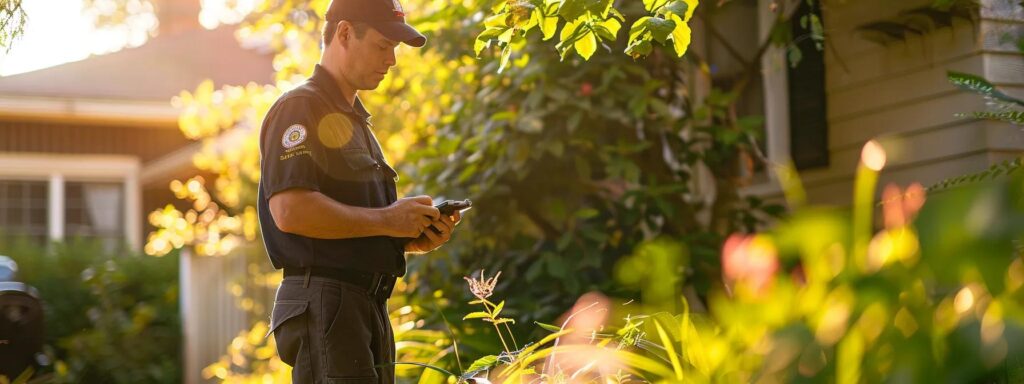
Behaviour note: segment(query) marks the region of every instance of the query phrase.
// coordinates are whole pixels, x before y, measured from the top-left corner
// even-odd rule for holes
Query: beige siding
[[[1024,148],[1024,130],[1008,124],[976,121],[955,116],[959,112],[983,110],[986,102],[979,96],[957,90],[946,81],[946,71],[951,70],[984,75],[1012,95],[1024,96],[1024,56],[998,37],[1007,31],[1023,31],[1024,16],[1019,13],[996,12],[1006,0],[984,0],[980,21],[957,20],[952,28],[944,28],[883,46],[865,39],[854,30],[862,24],[894,18],[899,11],[929,4],[931,0],[920,0],[893,2],[889,0],[863,0],[854,2],[830,2],[825,11],[825,20],[832,48],[826,51],[830,162],[829,168],[807,171],[802,174],[811,201],[816,203],[848,204],[852,189],[853,176],[861,146],[869,139],[879,139],[888,152],[889,162],[880,179],[882,185],[890,182],[905,185],[915,181],[930,185],[947,178],[982,170],[992,164],[1020,154]]]

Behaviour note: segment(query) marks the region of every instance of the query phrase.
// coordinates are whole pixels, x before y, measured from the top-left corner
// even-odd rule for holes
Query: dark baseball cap
[[[423,47],[427,38],[405,21],[405,14],[399,0],[331,0],[325,19],[329,22],[337,22],[343,20],[351,22],[362,22],[372,27],[389,39],[407,44],[414,47]]]

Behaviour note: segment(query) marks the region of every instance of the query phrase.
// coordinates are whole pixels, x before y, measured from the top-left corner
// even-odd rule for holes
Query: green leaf
[[[574,46],[578,54],[585,60],[589,60],[595,52],[597,47],[596,35],[592,31],[588,31],[575,42]]]
[[[548,40],[552,38],[555,34],[557,30],[558,22],[558,17],[543,17],[542,21],[540,24],[540,28],[543,34],[543,40]]]
[[[501,54],[500,63],[498,71],[500,74],[507,67],[511,53],[511,49],[510,45],[506,45],[503,49]]]
[[[673,16],[677,24],[671,35],[671,38],[673,42],[673,48],[678,57],[682,57],[688,50],[688,48],[691,43],[692,35],[692,31],[690,27],[687,23],[679,21],[678,16]]]
[[[612,354],[616,360],[633,371],[642,371],[651,372],[652,374],[664,377],[670,377],[674,376],[674,372],[668,369],[662,364],[652,359],[642,355],[630,352],[626,350],[612,350]]]
[[[1024,125],[1024,111],[1003,111],[1001,112],[975,112],[971,113],[971,116],[978,119],[1001,121],[1017,125]]]
[[[565,46],[574,42],[574,39],[578,38],[578,34],[582,32],[576,30],[581,29],[582,23],[574,21],[572,22],[568,22],[564,25],[560,34],[560,42],[558,46]]]
[[[699,0],[683,0],[687,3],[686,15],[682,18],[684,22],[688,22],[691,20],[694,13],[699,4]]]
[[[463,319],[464,320],[474,319],[481,318],[491,318],[490,314],[489,314],[485,312],[479,311],[477,312],[473,312],[466,315]]]
[[[674,21],[656,17],[650,17],[646,22],[646,29],[651,32],[653,38],[660,43],[664,43],[668,37],[676,27],[676,23]]]
[[[508,17],[508,13],[500,13],[487,17],[484,21],[484,25],[487,29],[496,28],[504,29],[510,27],[507,23]]]
[[[654,10],[662,6],[666,3],[666,0],[643,0],[643,2],[645,9],[649,12],[654,12]]]
[[[625,20],[625,17],[621,12],[614,8],[609,8],[609,13],[615,18],[622,22],[626,21]]]
[[[492,367],[498,363],[498,358],[494,355],[487,355],[476,360],[467,368],[466,372],[469,373],[480,371]]]
[[[609,11],[612,4],[612,0],[588,0],[587,10],[593,14],[601,17],[605,17]]]
[[[501,301],[496,305],[494,310],[490,313],[492,317],[497,317],[500,313],[504,306],[505,302]]]
[[[609,18],[593,25],[593,29],[602,40],[611,41],[616,40],[617,34],[621,27],[621,22],[614,18]]]
[[[503,27],[491,27],[486,29],[480,34],[477,37],[478,40],[488,40],[493,39],[497,37],[502,34],[502,32],[507,28]]]
[[[456,375],[440,367],[434,366],[434,365],[416,362],[392,362],[391,364],[396,366],[401,365],[411,365],[426,368],[432,371],[442,374],[447,375],[444,378],[446,382],[447,376],[456,376]]]
[[[487,48],[490,44],[490,40],[484,40],[478,39],[474,41],[474,50],[476,57],[479,57],[482,50]]]
[[[644,40],[637,40],[632,43],[626,48],[625,53],[629,55],[634,58],[638,58],[652,53],[653,47],[650,41]]]
[[[671,339],[669,337],[664,327],[658,322],[654,323],[661,342],[661,344],[664,348],[670,359],[673,370],[675,373],[676,380],[682,380],[683,373],[681,364],[675,350],[675,342]]]
[[[687,3],[681,0],[675,0],[666,5],[664,9],[675,14],[682,18],[685,17],[687,11],[689,7]]]
[[[497,38],[500,42],[506,43],[506,44],[510,42],[512,38],[515,31],[515,29],[513,28],[508,28],[500,34]]]
[[[647,21],[652,17],[646,16],[638,19],[633,23],[630,29],[630,33],[629,38],[631,42],[639,38],[641,34],[647,31]]]
[[[574,21],[587,12],[587,0],[564,0],[558,10],[559,15],[568,22]]]
[[[575,214],[577,218],[584,219],[589,219],[595,217],[599,215],[599,211],[593,208],[583,208],[585,209],[578,210]]]
[[[481,51],[486,48],[490,46],[490,41],[495,38],[501,35],[504,29],[499,27],[489,28],[484,31],[478,35],[474,43],[474,50],[477,56],[479,57]]]
[[[425,369],[416,384],[443,384],[447,382],[447,376],[435,370],[431,369]]]
[[[494,13],[498,13],[505,9],[509,2],[505,1],[497,1],[492,7],[492,12]]]
[[[561,327],[549,324],[538,322],[533,322],[538,325],[542,328],[549,331],[553,332],[557,332],[561,331]]]
[[[951,83],[960,88],[987,96],[999,100],[1024,106],[1024,101],[1011,97],[997,90],[994,85],[985,79],[979,76],[952,71],[950,71],[947,76]]]
[[[648,323],[652,323],[656,325],[660,325],[667,333],[671,341],[681,341],[681,335],[678,330],[680,320],[668,312],[659,312],[649,316],[653,321]]]
[[[794,45],[790,45],[787,50],[788,56],[787,54],[787,59],[791,67],[792,68],[796,68],[802,59],[803,54],[801,50],[798,46]]]

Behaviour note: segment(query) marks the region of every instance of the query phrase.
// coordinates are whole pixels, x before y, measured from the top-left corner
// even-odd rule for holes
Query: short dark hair
[[[340,21],[327,21],[323,29],[322,42],[322,47],[328,46],[333,39],[333,37],[337,30]],[[350,22],[355,32],[355,36],[360,39],[364,38],[366,33],[369,28],[369,25],[363,22]]]

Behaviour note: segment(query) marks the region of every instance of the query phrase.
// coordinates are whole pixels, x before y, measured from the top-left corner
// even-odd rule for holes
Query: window
[[[48,183],[44,181],[0,181],[0,232],[4,237],[11,238],[24,237],[40,244],[45,243],[48,233],[47,221],[48,217]]]
[[[142,237],[141,191],[139,187],[140,161],[136,158],[127,156],[14,153],[0,153],[0,237],[28,237],[42,245],[47,242],[80,237],[100,240],[106,251],[118,251],[125,245],[134,250],[140,250]]]
[[[111,251],[122,243],[124,236],[124,186],[120,183],[104,183],[67,181],[65,185],[65,237],[95,238],[102,242],[106,250]]]
[[[811,14],[817,15],[821,19],[820,1],[812,7],[802,0],[792,19],[792,31],[796,44],[802,56],[795,67],[790,62],[788,68],[788,82],[790,127],[789,131],[791,154],[795,167],[799,170],[827,166],[829,162],[827,115],[825,87],[825,69],[824,52],[818,49],[813,39],[809,38],[810,26],[802,27],[801,20]]]

